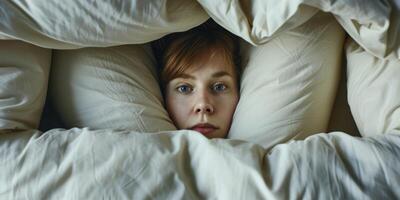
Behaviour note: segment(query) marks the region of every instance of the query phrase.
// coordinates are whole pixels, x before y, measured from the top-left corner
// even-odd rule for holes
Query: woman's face
[[[201,66],[186,71],[180,76],[170,81],[167,85],[165,90],[166,100],[166,106],[171,118],[179,129],[188,129],[198,131],[208,138],[222,138],[226,136],[230,128],[232,117],[236,107],[239,98],[237,81],[237,77],[233,65],[228,63],[222,56],[216,55],[211,58]]]

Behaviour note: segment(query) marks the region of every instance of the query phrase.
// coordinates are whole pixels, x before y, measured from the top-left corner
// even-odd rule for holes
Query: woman
[[[239,87],[240,61],[239,50],[236,38],[210,21],[198,27],[183,33],[179,33],[168,36],[163,40],[164,49],[160,58],[162,67],[161,74],[161,85],[164,95],[167,111],[178,129],[188,129],[196,131],[209,138],[225,138],[229,130],[234,112],[239,99]]]

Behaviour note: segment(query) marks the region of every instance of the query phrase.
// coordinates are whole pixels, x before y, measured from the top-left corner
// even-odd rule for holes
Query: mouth
[[[206,136],[213,132],[214,131],[218,129],[219,128],[211,124],[207,123],[200,123],[202,124],[197,124],[194,126],[190,128],[189,129],[199,132],[204,135]]]

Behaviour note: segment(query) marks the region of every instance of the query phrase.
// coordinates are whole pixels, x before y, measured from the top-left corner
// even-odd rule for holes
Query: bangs
[[[201,67],[211,59],[216,56],[223,56],[223,59],[230,65],[235,66],[233,55],[234,46],[233,43],[233,39],[223,34],[219,33],[219,37],[214,35],[214,37],[208,34],[216,34],[214,33],[207,33],[198,35],[195,34],[182,36],[175,39],[175,41],[169,46],[163,59],[163,67],[161,75],[161,80],[164,85],[183,74],[188,70],[195,70]]]

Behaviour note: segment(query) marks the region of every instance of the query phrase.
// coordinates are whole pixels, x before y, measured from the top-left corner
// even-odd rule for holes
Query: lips
[[[205,123],[201,123],[203,124],[198,124],[190,128],[192,130],[199,132],[204,135],[208,135],[217,129],[218,129],[218,128],[211,124]]]

